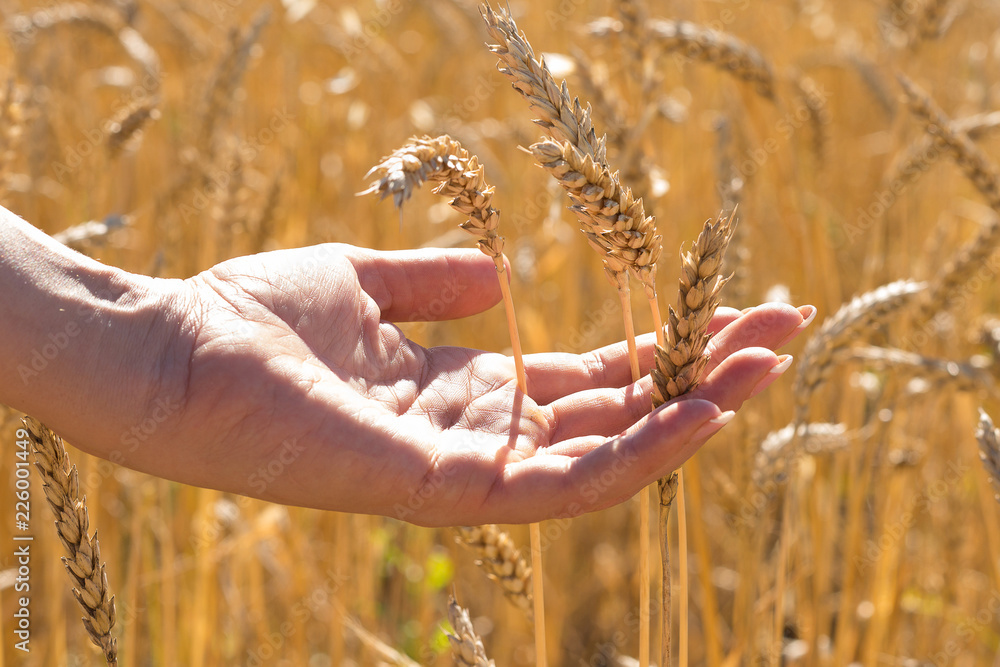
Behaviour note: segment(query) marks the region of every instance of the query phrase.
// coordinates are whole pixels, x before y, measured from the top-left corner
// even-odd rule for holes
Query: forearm
[[[157,281],[109,267],[65,247],[6,210],[0,207],[0,402],[38,417],[72,442],[101,455],[114,451],[127,424],[141,420],[155,394],[169,345],[169,326],[163,326],[162,298]]]

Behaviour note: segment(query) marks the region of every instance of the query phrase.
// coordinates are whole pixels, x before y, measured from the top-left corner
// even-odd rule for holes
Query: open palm
[[[492,262],[475,251],[415,251],[380,253],[336,244],[233,259],[183,283],[171,300],[181,317],[175,357],[188,360],[169,371],[164,388],[177,408],[127,464],[169,478],[295,505],[386,515],[425,525],[520,522],[582,513],[621,502],[646,484],[682,464],[727,417],[711,422],[771,381],[786,365],[769,350],[793,336],[804,316],[790,306],[770,305],[741,314],[730,309],[717,315],[711,375],[697,393],[649,415],[649,379],[632,385],[624,344],[583,355],[539,354],[526,357],[529,397],[517,391],[513,361],[503,355],[456,347],[424,348],[407,339],[392,322],[463,317],[495,305],[500,297]],[[652,365],[651,336],[639,341],[644,367]]]

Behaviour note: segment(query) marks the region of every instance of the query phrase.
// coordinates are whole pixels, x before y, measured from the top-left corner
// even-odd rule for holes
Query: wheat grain
[[[60,3],[29,13],[11,15],[4,23],[11,42],[22,58],[27,57],[28,50],[35,44],[38,35],[62,25],[92,29],[115,38],[129,57],[143,68],[153,88],[158,88],[160,75],[160,61],[155,51],[140,33],[123,22],[120,14],[110,8],[78,3]]]
[[[68,555],[62,559],[73,583],[72,593],[84,611],[83,624],[93,643],[101,649],[108,665],[117,666],[117,640],[110,634],[115,622],[115,604],[107,580],[105,564],[101,562],[100,546],[96,532],[89,538],[89,519],[85,499],[81,496],[76,466],[71,464],[61,438],[38,421],[26,416],[23,421],[28,432],[36,467],[42,477],[45,496],[56,518],[56,531]]]
[[[576,213],[588,242],[602,257],[609,275],[631,271],[644,286],[654,285],[656,263],[661,251],[661,238],[656,232],[654,219],[646,215],[641,199],[636,199],[628,188],[622,186],[617,175],[569,142],[561,143],[547,138],[528,147],[537,162],[563,186],[573,203],[572,210]]]
[[[903,75],[899,75],[899,80],[905,91],[911,112],[924,122],[926,131],[932,138],[936,146],[947,148],[963,171],[987,201],[988,205],[1000,215],[1000,171],[972,141],[966,132],[957,124],[951,121],[928,94]],[[949,308],[948,297],[959,286],[966,283],[1000,244],[1000,220],[994,218],[984,225],[974,239],[959,249],[951,259],[936,275],[922,305],[920,317],[925,320],[938,311]]]
[[[470,667],[495,667],[495,662],[487,657],[482,640],[475,632],[468,610],[460,606],[453,597],[449,597],[448,619],[455,631],[454,635],[446,633],[452,648],[455,664]]]
[[[500,586],[505,596],[517,607],[530,616],[532,612],[532,569],[509,534],[493,524],[480,526],[455,528],[456,540],[474,553],[476,563],[488,577]]]
[[[806,345],[799,361],[796,378],[793,386],[796,408],[795,424],[803,422],[810,397],[815,390],[826,378],[832,370],[835,353],[854,342],[855,338],[880,324],[884,323],[901,310],[914,302],[919,294],[926,288],[926,283],[903,280],[885,285],[856,297],[839,309],[834,315],[827,319]]]
[[[489,46],[490,50],[499,57],[498,70],[510,79],[513,87],[528,101],[530,107],[541,116],[535,122],[564,140],[569,142],[603,166],[607,164],[605,139],[597,137],[592,121],[590,107],[584,108],[578,99],[571,97],[565,81],[558,85],[543,60],[536,60],[530,44],[506,9],[502,7],[495,12],[488,3],[484,3],[481,9],[489,34],[496,43]]]
[[[981,459],[991,484],[995,492],[995,497],[1000,503],[1000,432],[995,427],[991,418],[981,407],[979,411],[980,419],[976,433],[976,437],[979,444]]]

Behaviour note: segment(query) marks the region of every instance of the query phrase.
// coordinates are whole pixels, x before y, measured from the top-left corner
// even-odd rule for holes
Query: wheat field
[[[789,376],[755,399],[685,467],[690,575],[689,664],[710,666],[995,665],[1000,658],[1000,506],[977,444],[978,408],[1000,416],[1000,298],[997,248],[1000,225],[1000,3],[987,0],[838,2],[832,0],[510,1],[510,12],[559,81],[591,108],[597,136],[607,134],[607,158],[656,219],[663,244],[656,280],[664,307],[675,299],[681,257],[707,220],[739,204],[721,303],[740,308],[772,299],[818,306],[817,323],[788,349],[797,359]],[[529,107],[500,71],[478,3],[471,0],[252,1],[111,0],[91,3],[4,2],[0,8],[8,38],[0,46],[0,204],[89,255],[136,273],[181,279],[241,254],[333,241],[381,249],[469,246],[462,216],[429,190],[416,192],[401,211],[362,192],[369,169],[413,136],[450,134],[480,160],[495,191],[524,352],[581,352],[624,338],[618,299],[559,188],[525,150],[544,135]],[[517,576],[491,582],[453,530],[420,528],[392,519],[285,507],[156,479],[83,454],[68,444],[116,598],[119,665],[449,665],[449,615],[467,639],[472,628],[497,666],[535,665],[533,625]],[[632,665],[639,654],[639,524],[635,499],[598,514],[541,523],[547,654],[552,665]],[[37,478],[33,479],[32,652],[15,650],[14,509],[0,523],[0,666],[99,665],[104,657],[90,642],[60,560],[61,548]],[[457,345],[510,352],[502,306],[468,320],[402,326],[422,345]],[[23,416],[0,406],[0,507],[13,508],[15,436]],[[637,332],[654,329],[641,290],[633,290]],[[528,526],[507,526],[508,537],[527,554]]]

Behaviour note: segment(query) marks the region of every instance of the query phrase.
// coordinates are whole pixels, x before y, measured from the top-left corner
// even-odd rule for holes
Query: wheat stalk
[[[200,125],[196,138],[196,145],[201,152],[203,162],[209,164],[213,163],[216,147],[214,142],[216,127],[223,118],[228,115],[232,105],[233,95],[246,72],[252,47],[258,42],[262,31],[270,18],[270,9],[264,8],[257,13],[246,30],[241,30],[235,26],[230,29],[228,39],[228,47],[216,65],[206,90],[201,112]]]
[[[487,576],[499,585],[507,599],[532,618],[532,570],[509,534],[493,524],[488,525],[468,527],[455,527],[456,539],[475,554],[477,566],[483,569]]]
[[[124,23],[120,14],[111,8],[72,2],[48,6],[38,11],[12,15],[7,18],[4,26],[12,44],[23,58],[35,43],[37,35],[62,25],[66,25],[94,30],[115,38],[129,57],[143,68],[148,77],[152,79],[154,88],[159,88],[160,62],[155,51],[138,31]]]
[[[445,633],[452,648],[455,664],[468,667],[495,667],[495,662],[487,657],[482,640],[475,632],[468,610],[460,606],[453,597],[449,597],[448,618],[456,634]]]
[[[469,219],[460,227],[476,237],[479,249],[493,259],[503,299],[513,352],[518,388],[527,397],[528,390],[513,301],[509,288],[503,253],[504,237],[497,235],[500,213],[492,206],[493,188],[485,183],[485,171],[478,160],[447,135],[434,138],[413,139],[405,146],[387,157],[369,172],[368,177],[378,177],[364,193],[380,193],[383,198],[392,194],[398,208],[409,197],[413,190],[427,180],[441,182],[434,192],[451,197],[450,205]],[[540,524],[531,522],[529,529],[532,570],[532,595],[537,664],[546,667],[546,658]]]
[[[72,593],[84,611],[83,624],[93,643],[101,649],[109,666],[117,666],[117,641],[110,633],[115,623],[115,604],[106,577],[105,564],[101,562],[100,547],[96,532],[89,538],[89,520],[85,497],[81,496],[76,466],[71,464],[61,438],[34,418],[24,417],[23,422],[28,432],[36,467],[42,479],[45,496],[56,518],[56,531],[68,555],[61,559],[73,582]]]
[[[1000,503],[1000,432],[995,427],[991,418],[981,407],[979,411],[980,419],[976,433],[976,437],[979,444],[981,459],[991,484],[995,492],[995,497]]]
[[[668,401],[696,389],[708,360],[707,344],[710,337],[707,328],[721,300],[721,290],[728,280],[721,275],[725,253],[734,233],[735,211],[727,216],[707,221],[690,251],[682,253],[677,308],[669,308],[664,341],[655,346],[656,367],[651,371],[653,380],[652,403],[654,409]],[[667,522],[674,497],[678,498],[678,520],[686,509],[683,504],[683,477],[676,471],[658,481],[660,546],[662,570],[662,620],[661,665],[670,665],[670,641],[671,589]],[[687,597],[686,584],[686,531],[679,530],[679,553],[681,564],[682,603],[681,607],[679,659],[682,666],[687,664],[687,629],[686,606],[682,601]]]

